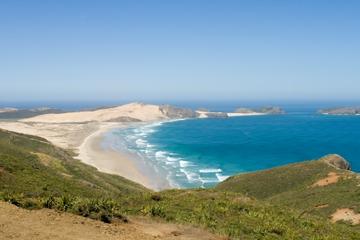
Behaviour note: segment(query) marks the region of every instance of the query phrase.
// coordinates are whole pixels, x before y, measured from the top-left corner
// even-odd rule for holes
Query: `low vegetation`
[[[327,163],[330,160],[340,158],[338,155],[330,155],[322,159],[304,162],[252,173],[235,176],[228,179],[215,188],[219,190],[235,192],[273,203],[282,206],[286,206],[298,210],[307,215],[317,215],[328,219],[337,209],[348,208],[360,213],[360,177],[359,175],[345,169],[337,168]]]
[[[56,147],[41,138],[4,131],[0,131],[0,198],[21,207],[33,209],[40,208],[48,208],[72,213],[106,222],[118,221],[127,222],[129,217],[136,215],[147,216],[158,220],[191,225],[204,228],[232,239],[360,239],[359,227],[344,223],[332,223],[327,219],[332,210],[339,207],[351,207],[357,210],[359,193],[351,188],[357,185],[357,178],[347,171],[336,169],[320,161],[314,161],[267,171],[233,177],[214,189],[172,190],[153,192],[137,184],[118,176],[101,173],[73,158],[72,153]],[[338,182],[322,187],[312,187],[313,183],[322,178],[326,178],[330,170],[342,175]],[[328,204],[332,208],[320,208],[319,212],[308,211],[309,207],[319,203]]]

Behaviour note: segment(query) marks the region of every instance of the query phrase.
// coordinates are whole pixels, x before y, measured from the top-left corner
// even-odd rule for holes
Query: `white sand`
[[[108,126],[102,125],[99,130],[86,137],[85,139],[79,148],[79,154],[77,158],[84,162],[95,167],[100,171],[112,174],[116,174],[138,183],[139,183],[148,188],[155,190],[161,190],[171,187],[165,177],[158,174],[155,170],[144,163],[139,157],[132,153],[127,151],[120,152],[117,148],[116,150],[109,148],[102,148],[101,144],[107,132],[114,128],[120,128],[127,127],[129,124],[118,124],[116,125]]]
[[[21,120],[23,122],[51,123],[73,123],[96,122],[110,122],[119,121],[118,118],[129,118],[134,120],[143,121],[152,121],[164,119],[167,119],[167,116],[162,113],[158,105],[153,105],[137,103],[128,104],[116,107],[96,110],[92,111],[87,111],[73,112],[57,114],[46,114],[33,117]]]

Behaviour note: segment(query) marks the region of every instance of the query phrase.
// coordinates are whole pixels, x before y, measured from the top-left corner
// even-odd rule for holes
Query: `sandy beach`
[[[110,146],[104,146],[104,139],[106,138],[106,134],[112,130],[118,128],[127,128],[130,124],[121,123],[109,126],[103,126],[87,137],[79,147],[79,154],[78,159],[87,164],[95,167],[100,171],[112,174],[116,174],[143,185],[144,186],[153,190],[161,190],[169,188],[171,187],[165,177],[158,173],[142,159],[134,153],[129,152],[125,149],[114,149]]]
[[[107,122],[75,123],[33,123],[13,121],[1,121],[0,128],[11,131],[43,137],[59,147],[69,149],[78,154],[77,159],[96,168],[100,171],[107,173],[119,175],[142,185],[153,190],[161,190],[171,187],[165,177],[158,173],[142,159],[135,154],[130,152],[125,149],[114,149],[110,147],[103,148],[103,142],[107,133],[115,129],[128,127],[137,123],[111,123]],[[146,124],[145,121],[140,124]]]

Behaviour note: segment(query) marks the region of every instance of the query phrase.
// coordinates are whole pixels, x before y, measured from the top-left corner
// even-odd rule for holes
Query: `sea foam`
[[[223,171],[220,169],[214,169],[211,168],[207,169],[200,169],[199,172],[202,173],[220,173]]]

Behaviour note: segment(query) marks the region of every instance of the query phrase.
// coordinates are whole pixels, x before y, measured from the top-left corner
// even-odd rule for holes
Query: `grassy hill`
[[[305,188],[318,179],[327,176],[327,171],[345,171],[335,169],[327,164],[315,161],[308,164],[287,166],[288,173],[278,176],[279,172],[257,173],[260,175],[242,175],[231,178],[214,189],[172,190],[155,193],[137,184],[118,176],[98,172],[95,168],[88,166],[73,158],[72,153],[54,146],[42,138],[14,133],[0,130],[0,199],[25,208],[50,208],[68,212],[108,222],[118,219],[126,221],[128,216],[145,216],[153,220],[193,225],[233,239],[360,239],[360,233],[358,228],[345,223],[333,224],[321,215],[309,213],[303,215],[303,210],[295,198],[302,196],[303,190],[314,191],[321,187],[314,187],[309,190]],[[351,204],[355,204],[355,197],[351,203],[349,197],[342,201]],[[321,197],[325,201],[327,197],[325,192]],[[342,188],[340,184],[334,191]],[[298,172],[304,167],[303,174]],[[344,185],[343,190],[351,185]],[[332,201],[337,201],[338,197]]]
[[[259,199],[271,202],[281,206],[285,206],[300,210],[304,214],[313,214],[328,218],[338,209],[344,208],[348,208],[352,209],[356,212],[360,212],[360,176],[346,169],[346,161],[337,155],[329,155],[321,159],[297,163],[262,171],[234,176],[228,179],[215,188],[219,190],[235,192],[244,194]],[[344,163],[341,168],[334,166],[332,162],[339,163]]]

